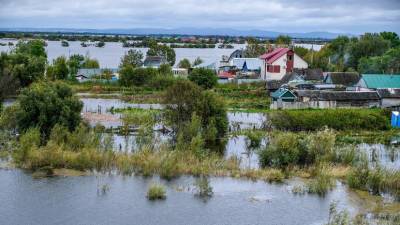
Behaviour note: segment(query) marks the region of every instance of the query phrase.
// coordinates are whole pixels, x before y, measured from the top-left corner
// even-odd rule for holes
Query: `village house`
[[[283,90],[278,90],[271,95],[273,101],[270,107],[272,109],[297,109],[318,108],[322,109],[333,108],[350,108],[354,107],[361,108],[365,108],[380,107],[381,103],[380,101],[380,97],[377,91],[360,92],[354,91],[347,91],[317,90],[297,90],[289,92],[296,97],[294,102],[286,101],[282,99],[276,98],[277,94],[283,92],[288,93]]]
[[[354,72],[328,72],[324,74],[324,83],[327,84],[331,84],[339,86],[348,87],[355,86],[360,80],[360,76],[358,73]]]
[[[158,68],[162,65],[164,64],[168,64],[168,61],[164,58],[166,57],[156,56],[147,56],[144,61],[143,66],[143,67],[148,68]]]
[[[261,79],[266,80],[281,80],[286,74],[294,71],[294,69],[308,69],[308,63],[299,56],[292,50],[288,48],[277,48],[259,57],[263,62],[261,70]]]
[[[371,90],[381,89],[396,88],[400,88],[400,75],[380,74],[363,74],[362,73],[361,78],[357,84],[356,85],[358,89],[373,89]]]
[[[237,74],[236,72],[237,77],[244,78],[244,77],[253,78],[259,78],[261,72],[262,62],[260,59],[256,58],[234,58],[230,61],[230,65],[234,67],[235,70],[237,70]]]
[[[268,80],[266,83],[266,89],[271,93],[279,89],[280,87],[285,86],[290,86],[294,88],[299,87],[309,87],[305,89],[314,89],[316,85],[314,84],[318,84],[322,83],[324,77],[323,76],[323,71],[320,69],[294,69],[293,72],[288,73],[283,76],[282,79],[278,80]]]
[[[381,101],[381,107],[385,108],[398,107],[400,106],[400,89],[397,89],[389,88],[387,89],[377,89],[377,91],[380,97]]]

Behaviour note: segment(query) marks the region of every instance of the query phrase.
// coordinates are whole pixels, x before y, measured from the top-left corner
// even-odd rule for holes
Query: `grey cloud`
[[[125,28],[148,27],[158,28],[199,27],[249,29],[275,30],[284,32],[332,31],[336,32],[357,33],[368,31],[378,31],[385,30],[400,31],[400,0],[355,0],[351,1],[345,0],[166,0],[162,1],[156,0],[36,0],[0,0],[0,27],[39,27],[94,28]]]

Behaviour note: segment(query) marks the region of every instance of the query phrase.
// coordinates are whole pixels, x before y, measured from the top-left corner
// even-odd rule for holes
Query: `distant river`
[[[102,68],[114,68],[118,67],[121,58],[130,48],[123,48],[121,42],[107,42],[105,47],[101,48],[93,47],[95,46],[82,47],[79,41],[73,42],[69,42],[69,47],[62,47],[60,41],[47,41],[48,45],[46,48],[49,62],[61,55],[67,56],[74,54],[89,55],[90,57],[98,59]],[[176,63],[178,63],[181,59],[186,58],[193,62],[198,57],[204,60],[205,63],[209,64],[220,61],[223,55],[229,55],[236,49],[240,49],[245,47],[245,45],[235,44],[233,49],[221,49],[215,48],[211,49],[179,48],[175,49],[176,55]],[[298,44],[298,46],[302,46],[311,49],[318,50],[322,47],[320,45]],[[14,46],[0,46],[0,51],[8,51]],[[145,55],[148,49],[146,48],[135,48],[139,50]],[[11,40],[1,39],[0,43],[7,43]],[[10,41],[15,43],[18,41],[12,40]]]

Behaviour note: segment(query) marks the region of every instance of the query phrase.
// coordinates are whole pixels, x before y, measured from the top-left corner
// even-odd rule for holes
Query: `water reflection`
[[[399,147],[383,145],[384,144],[365,144],[365,143],[357,146],[359,150],[366,154],[370,162],[377,163],[378,163],[383,167],[389,169],[391,169],[400,170],[400,149]]]
[[[210,182],[214,195],[207,201],[196,198],[191,188],[195,182],[195,178],[186,176],[168,182],[161,180],[157,177],[149,178],[114,176],[60,177],[52,178],[36,179],[20,170],[0,170],[0,198],[4,207],[0,207],[0,224],[61,224],[145,224],[149,225],[168,224],[182,225],[191,224],[197,225],[220,224],[236,224],[241,225],[256,224],[323,224],[327,221],[330,203],[337,200],[339,208],[345,208],[353,212],[358,209],[353,204],[344,186],[339,185],[336,189],[328,193],[324,199],[314,195],[305,195],[301,196],[293,195],[288,189],[287,185],[272,184],[227,178],[210,178]],[[167,197],[166,201],[150,202],[145,196],[149,185],[154,182],[163,184],[167,186]],[[108,185],[109,189],[104,195],[97,195],[98,185]]]

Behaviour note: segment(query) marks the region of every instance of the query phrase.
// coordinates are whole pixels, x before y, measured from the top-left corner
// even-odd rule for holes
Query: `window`
[[[279,65],[275,65],[274,67],[273,65],[273,72],[276,73],[280,73],[280,66]]]
[[[271,65],[267,65],[267,71],[271,73],[275,72],[273,70],[273,66]]]
[[[288,55],[288,61],[292,61],[293,59],[293,55]]]

